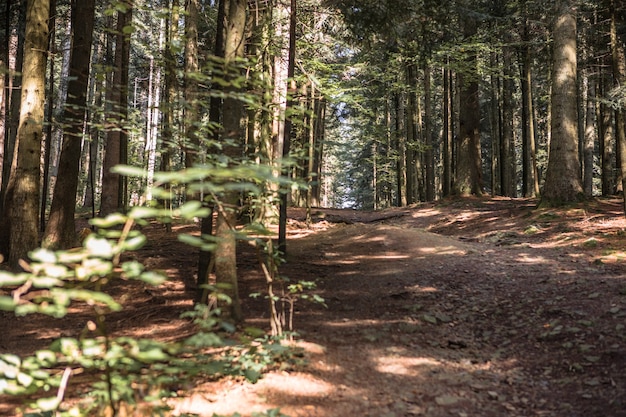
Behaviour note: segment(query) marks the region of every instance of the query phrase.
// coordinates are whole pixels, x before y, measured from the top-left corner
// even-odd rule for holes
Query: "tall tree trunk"
[[[10,27],[10,6],[11,2],[8,0],[2,0],[0,3],[0,21],[4,28],[0,28],[0,189],[2,186],[2,178],[1,174],[3,165],[9,161],[4,152],[4,145],[6,140],[8,107],[7,107],[9,96],[9,49]],[[1,202],[0,204],[0,214],[1,212]]]
[[[211,263],[214,259],[213,254],[209,251],[200,250],[198,258],[197,290],[195,300],[196,302],[206,303],[207,290],[203,287],[208,284]],[[218,3],[216,33],[214,49],[214,55],[223,59],[225,45],[227,0],[220,0]],[[216,94],[212,95],[210,101],[209,118],[211,123],[215,126],[221,125],[222,119],[222,101],[217,93],[221,88],[215,83],[212,87]],[[214,222],[213,207],[210,215],[203,218],[201,222],[201,235],[206,236],[212,236],[214,232],[213,222]],[[213,135],[215,139],[219,138],[219,133],[216,128]]]
[[[83,0],[72,4],[73,47],[70,65],[70,80],[68,86],[68,96],[63,119],[66,125],[58,169],[58,176],[54,191],[49,220],[44,235],[43,243],[46,248],[68,248],[73,246],[76,240],[75,227],[74,223],[82,138],[84,132],[87,90],[89,81],[90,59],[95,11],[95,0]]]
[[[500,169],[504,169],[502,154],[506,154],[502,149],[504,145],[502,139],[501,95],[500,81],[502,76],[494,70],[490,76],[491,92],[491,97],[490,120],[492,148],[491,179],[491,192],[492,196],[499,195],[503,195],[502,177],[504,176]],[[498,68],[499,61],[497,52],[492,52],[490,60],[491,68]]]
[[[602,196],[607,196],[612,195],[615,191],[615,175],[614,173],[615,159],[614,145],[615,139],[613,124],[613,115],[614,113],[610,105],[601,101],[598,106],[599,139],[600,143]],[[612,81],[610,78],[605,75],[600,80],[600,87],[599,96],[602,97],[606,95],[606,91],[610,90]]]
[[[198,158],[200,150],[200,140],[197,135],[200,118],[200,109],[198,97],[198,86],[197,75],[199,70],[198,53],[198,32],[199,10],[199,0],[186,0],[185,33],[185,48],[184,50],[185,62],[184,74],[185,72],[184,85],[185,107],[184,111],[185,137],[185,166],[188,168],[199,162]]]
[[[417,155],[416,151],[417,133],[417,96],[414,88],[417,78],[415,63],[408,63],[406,70],[406,81],[408,88],[406,112],[407,116],[406,129],[406,200],[409,205],[417,201],[416,195],[417,183],[415,172],[416,161]]]
[[[9,73],[9,80],[8,87],[6,91],[6,105],[8,110],[5,136],[3,146],[3,154],[2,177],[0,193],[0,223],[4,223],[8,221],[5,205],[7,198],[6,196],[9,184],[9,177],[14,174],[17,142],[17,132],[19,124],[22,89],[22,78],[21,69],[23,65],[24,55],[24,49],[27,2],[26,0],[20,0],[19,4],[14,4],[13,8],[10,7],[12,2],[7,5],[7,23],[6,31],[10,30],[11,22],[14,20],[11,16],[16,15],[16,21],[17,43],[16,48],[8,48],[10,56],[14,57],[15,65]],[[2,253],[8,253],[9,239],[0,239],[0,248]]]
[[[550,152],[542,201],[542,205],[556,205],[564,203],[580,201],[583,196],[580,174],[580,165],[578,151],[578,129],[577,88],[576,79],[577,69],[576,22],[575,9],[571,0],[562,0],[557,3],[556,16],[553,27],[553,34],[554,42],[552,51],[553,57],[551,111],[552,115]]]
[[[17,265],[20,259],[26,259],[29,251],[34,250],[39,244],[38,225],[40,186],[40,163],[44,116],[46,63],[48,43],[48,25],[50,0],[31,0],[27,2],[26,17],[26,29],[24,49],[24,60],[22,68],[22,92],[19,127],[17,133],[17,148],[16,169],[9,181],[6,197],[6,208],[9,220],[8,237],[10,247],[8,260],[11,265]],[[1,237],[6,239],[7,235]]]
[[[285,110],[287,111],[294,107],[294,98],[296,91],[296,86],[294,78],[295,72],[296,32],[296,0],[290,0],[289,15],[288,48],[287,77],[289,88],[287,92],[287,101]],[[289,193],[285,191],[281,193],[279,219],[278,249],[285,255],[287,252],[287,241],[286,237],[287,221],[287,209]],[[283,160],[290,156],[291,149],[291,142],[294,135],[293,128],[292,115],[285,118],[282,155]],[[287,173],[282,168],[283,175],[287,176]]]
[[[528,43],[522,46],[521,55],[521,79],[522,101],[522,126],[524,163],[523,178],[523,195],[526,197],[539,196],[539,183],[537,165],[535,128],[531,66],[532,60],[530,38],[528,31],[528,22],[525,20],[523,40]]]
[[[104,216],[125,208],[125,186],[126,180],[118,174],[110,172],[112,168],[121,163],[125,163],[127,159],[127,134],[122,125],[127,118],[128,110],[127,106],[128,96],[128,73],[130,46],[130,33],[123,29],[132,23],[132,0],[127,0],[123,5],[123,11],[119,11],[117,20],[114,65],[115,70],[113,75],[112,86],[108,89],[107,100],[112,106],[110,118],[115,125],[107,134],[103,167],[102,190],[100,215]]]
[[[617,21],[616,0],[611,0],[610,8],[611,14],[610,34],[613,68],[613,72],[616,88],[623,88],[626,84],[626,55],[624,50],[624,46],[617,34]],[[624,196],[624,209],[626,214],[626,116],[624,108],[620,104],[615,111],[615,132],[618,150],[619,150],[619,162],[620,170],[618,174],[621,176],[622,189]]]
[[[583,188],[586,197],[591,198],[593,195],[593,181],[594,159],[594,151],[596,139],[596,121],[595,117],[596,113],[595,105],[596,99],[596,94],[595,79],[587,77],[588,89],[586,109],[586,122],[584,139],[584,146],[583,150],[584,154],[583,161]]]
[[[404,94],[396,93],[394,98],[395,100],[395,111],[396,115],[395,122],[396,155],[396,205],[399,207],[403,207],[407,205],[406,188],[406,116],[405,99]]]
[[[237,322],[243,319],[238,290],[236,239],[234,227],[236,223],[239,194],[235,191],[229,191],[223,198],[223,205],[217,216],[216,227],[217,247],[214,254],[215,258],[215,272],[217,284],[224,285],[224,293],[231,298],[231,303],[227,306],[223,306],[224,316]],[[244,40],[247,4],[247,0],[221,0],[227,1],[226,10],[226,27],[224,47],[224,60],[226,71],[226,80],[233,79],[237,76],[237,60],[244,56]],[[223,104],[223,124],[224,144],[223,153],[234,163],[240,158],[244,136],[243,127],[243,121],[245,114],[243,104],[238,98],[233,96],[237,91],[237,87],[231,84],[226,87],[226,92]]]
[[[435,167],[434,148],[432,126],[432,122],[433,118],[432,109],[431,78],[431,68],[429,63],[425,61],[423,70],[424,72],[424,138],[425,150],[424,157],[425,179],[425,201],[434,201],[436,197],[435,192]]]
[[[460,86],[460,99],[458,145],[456,179],[454,186],[455,194],[462,196],[482,195],[482,178],[480,136],[480,115],[477,58],[475,52],[470,52],[465,61],[466,71],[458,74],[458,78]],[[466,39],[471,38],[477,32],[477,22],[471,17],[465,16],[463,20],[463,31]]]
[[[515,91],[515,84],[513,80],[515,76],[515,72],[513,69],[513,51],[511,46],[504,46],[503,51],[502,109],[502,151],[501,155],[502,171],[502,196],[516,197],[516,169],[515,146],[514,123],[514,107],[513,98]]]
[[[50,196],[50,159],[53,131],[53,120],[54,110],[52,105],[48,105],[46,114],[47,124],[44,136],[44,140],[42,160],[43,160],[42,185],[42,196],[40,204],[40,232],[45,231],[47,206]],[[52,17],[49,21],[49,50],[51,54],[56,54],[56,13],[56,0],[51,0],[50,5],[50,15]],[[54,82],[56,73],[54,63],[54,58],[49,61],[49,69],[48,88],[47,97],[54,97]]]
[[[452,158],[453,138],[452,105],[452,75],[449,66],[449,58],[446,56],[446,63],[443,72],[443,127],[443,176],[442,193],[444,197],[451,195],[452,185]]]

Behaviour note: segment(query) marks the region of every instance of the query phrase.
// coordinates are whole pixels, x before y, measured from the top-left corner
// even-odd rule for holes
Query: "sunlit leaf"
[[[155,286],[159,285],[166,281],[167,277],[163,274],[156,272],[152,271],[148,271],[141,274],[139,277],[140,280],[149,284]]]
[[[6,296],[0,296],[0,310],[9,311],[13,311],[15,308],[16,304],[13,298],[14,297]]]

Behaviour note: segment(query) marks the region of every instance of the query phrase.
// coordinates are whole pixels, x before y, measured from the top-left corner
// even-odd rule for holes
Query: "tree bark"
[[[102,191],[100,216],[105,216],[124,208],[126,199],[125,180],[118,174],[112,173],[111,170],[114,166],[127,161],[127,134],[122,124],[127,118],[128,110],[127,106],[128,94],[128,71],[130,47],[130,35],[125,29],[132,22],[132,0],[124,2],[124,10],[119,12],[116,27],[117,34],[115,44],[114,71],[112,85],[108,89],[107,100],[112,106],[110,117],[114,125],[107,133],[103,166]]]
[[[615,0],[611,0],[610,9],[611,13],[610,34],[614,81],[615,79],[615,87],[623,89],[626,84],[626,56],[623,44],[617,35],[617,14]],[[615,132],[618,151],[619,149],[619,165],[620,169],[618,173],[621,178],[622,191],[624,195],[624,210],[626,215],[626,119],[626,115],[621,102],[615,111]]]
[[[458,79],[460,86],[459,132],[457,139],[457,161],[456,178],[454,186],[455,194],[461,196],[482,195],[482,169],[480,139],[480,116],[479,93],[476,52],[469,52],[465,62],[466,71],[458,74]],[[465,16],[463,20],[463,31],[466,39],[470,38],[477,32],[477,22],[471,17]]]
[[[295,72],[296,32],[296,0],[290,0],[289,14],[288,49],[287,72],[287,80],[289,87],[287,93],[287,100],[285,110],[286,112],[294,106],[294,98],[296,91],[296,87],[294,78]],[[287,254],[287,241],[286,237],[287,221],[287,206],[289,202],[289,194],[286,190],[281,193],[279,219],[278,250],[284,254]],[[283,160],[290,156],[291,149],[291,143],[294,135],[293,128],[293,123],[291,117],[285,117],[285,121],[283,135],[283,143],[282,156]],[[289,175],[283,168],[281,170],[284,176]]]
[[[73,3],[72,12],[73,44],[70,66],[70,78],[68,86],[68,96],[63,119],[66,123],[65,131],[59,163],[58,176],[54,191],[49,220],[46,227],[43,240],[44,247],[59,249],[69,248],[76,244],[75,221],[74,223],[82,138],[85,124],[86,100],[89,78],[91,48],[92,44],[95,9],[95,0],[83,0]]]
[[[24,49],[24,59],[22,69],[22,91],[19,126],[17,132],[17,148],[16,169],[9,181],[6,197],[6,206],[9,222],[9,264],[17,266],[19,259],[26,259],[29,251],[34,250],[39,244],[38,226],[40,187],[40,163],[44,116],[46,63],[48,43],[48,24],[50,5],[50,0],[31,0],[27,2],[26,17],[26,29]]]
[[[425,151],[424,156],[425,178],[425,200],[430,202],[435,200],[436,196],[435,189],[435,168],[434,147],[432,130],[432,122],[433,118],[432,109],[431,78],[431,69],[430,64],[426,62],[423,69],[424,73],[424,137]]]
[[[576,76],[577,72],[576,19],[574,6],[571,0],[564,0],[557,3],[556,16],[553,26],[553,33],[554,43],[552,51],[553,57],[551,111],[551,135],[550,152],[542,201],[542,205],[557,205],[565,203],[580,201],[583,197],[583,193],[580,175],[580,165],[578,151],[578,126],[577,91]]]
[[[223,206],[218,212],[216,223],[216,236],[218,240],[217,247],[214,254],[215,260],[215,274],[217,284],[223,286],[224,293],[231,298],[230,305],[223,305],[223,316],[236,322],[242,321],[243,317],[238,293],[237,258],[235,230],[239,194],[235,191],[229,191],[223,198]],[[224,49],[224,59],[227,80],[237,72],[237,59],[243,57],[244,51],[244,38],[246,18],[247,0],[221,0],[226,2],[226,21]],[[227,85],[222,111],[224,143],[223,154],[230,158],[231,164],[235,163],[241,155],[242,145],[244,136],[243,127],[243,119],[245,115],[243,104],[238,98],[232,95],[238,90],[234,85]]]
[[[596,99],[596,94],[595,79],[588,77],[588,89],[586,109],[587,113],[586,117],[585,136],[583,151],[584,151],[583,166],[583,187],[586,198],[591,198],[593,195],[593,181],[594,159],[594,151],[596,139],[596,121],[595,117],[596,113],[595,105]]]

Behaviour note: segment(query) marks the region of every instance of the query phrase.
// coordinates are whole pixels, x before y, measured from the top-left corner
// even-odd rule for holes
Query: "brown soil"
[[[275,408],[293,417],[386,416],[626,416],[626,225],[620,200],[598,200],[574,207],[559,209],[537,209],[535,200],[497,198],[453,200],[377,212],[313,209],[313,224],[307,228],[304,209],[291,210],[288,256],[281,273],[293,280],[316,280],[318,294],[326,300],[327,308],[299,301],[294,321],[299,346],[305,349],[307,363],[293,369],[269,372],[256,384],[230,379],[199,384],[174,405],[178,411],[208,416],[238,412],[245,416]],[[139,255],[149,267],[166,269],[172,280],[157,289],[128,284],[115,286],[113,296],[126,300],[124,313],[109,316],[109,328],[117,334],[175,339],[192,332],[190,324],[177,316],[192,305],[183,283],[192,278],[196,255],[158,227],[146,230],[151,242]],[[31,353],[60,335],[78,336],[87,319],[78,312],[63,320],[2,317],[0,352]],[[242,247],[242,296],[249,324],[268,328],[266,302],[248,298],[245,294],[263,287],[263,278],[251,248]],[[13,415],[17,403],[14,399],[0,398],[0,415]],[[194,231],[194,226],[180,226],[178,230]]]

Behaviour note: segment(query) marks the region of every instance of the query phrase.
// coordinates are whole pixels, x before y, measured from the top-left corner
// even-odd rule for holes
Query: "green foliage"
[[[256,382],[267,368],[289,356],[288,350],[276,340],[258,336],[261,332],[249,330],[244,336],[234,340],[235,328],[219,318],[219,309],[197,304],[193,310],[182,315],[194,323],[199,331],[177,342],[163,342],[151,339],[136,339],[129,337],[112,337],[104,324],[107,313],[121,310],[123,306],[103,290],[113,280],[137,280],[149,285],[160,285],[165,279],[164,275],[148,270],[135,260],[121,262],[120,257],[125,252],[139,249],[146,241],[145,236],[132,228],[132,224],[156,217],[172,216],[168,211],[136,206],[127,215],[115,214],[93,221],[99,232],[88,235],[82,248],[56,252],[40,249],[31,253],[31,262],[23,265],[27,271],[16,274],[0,271],[0,287],[12,288],[12,296],[0,297],[0,308],[22,315],[37,313],[64,318],[72,307],[80,306],[91,310],[93,317],[85,323],[85,328],[78,337],[62,337],[27,358],[7,353],[0,355],[0,394],[19,395],[40,394],[29,406],[43,413],[54,411],[56,416],[79,416],[147,404],[162,415],[168,410],[163,399],[176,396],[180,386],[190,384],[197,378],[216,378],[227,375],[240,375]],[[93,375],[85,400],[68,408],[62,407],[65,392],[71,376],[80,373]],[[176,209],[174,214],[185,218],[207,215],[207,210],[198,202],[189,202]],[[218,288],[211,288],[213,299],[225,299]]]

